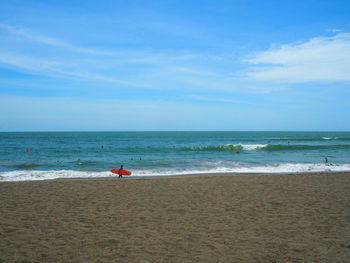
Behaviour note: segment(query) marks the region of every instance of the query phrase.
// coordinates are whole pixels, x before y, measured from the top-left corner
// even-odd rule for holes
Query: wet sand
[[[0,183],[0,262],[182,262],[350,262],[350,173],[322,173],[318,174],[272,175],[224,175],[109,179],[85,179]]]

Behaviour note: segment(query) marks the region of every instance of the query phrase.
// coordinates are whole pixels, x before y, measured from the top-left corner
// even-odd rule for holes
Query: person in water
[[[118,172],[119,175],[118,178],[122,178],[123,177],[121,173],[120,174],[120,170],[123,170],[123,166],[122,164]]]

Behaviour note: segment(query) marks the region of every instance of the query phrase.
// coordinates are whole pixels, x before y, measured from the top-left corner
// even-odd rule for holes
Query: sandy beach
[[[263,262],[350,262],[350,173],[315,173],[310,174],[260,175],[207,175],[141,178],[85,179],[0,183],[0,262]]]

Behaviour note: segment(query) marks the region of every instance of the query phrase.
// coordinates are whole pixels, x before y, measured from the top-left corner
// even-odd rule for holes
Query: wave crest
[[[232,152],[251,151],[265,148],[268,145],[264,144],[226,144],[226,145],[206,146],[191,147],[190,150],[199,151],[221,151]]]
[[[307,150],[320,150],[343,149],[350,149],[350,144],[321,145],[293,145],[287,144],[289,145],[277,144],[227,144],[225,145],[220,145],[188,147],[182,149],[182,150],[201,151],[222,151],[231,152],[254,151],[260,150],[269,151],[286,151]]]

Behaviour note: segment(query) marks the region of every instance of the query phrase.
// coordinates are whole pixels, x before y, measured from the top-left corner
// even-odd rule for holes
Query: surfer
[[[123,166],[122,164],[118,172],[119,175],[118,178],[122,178],[123,177],[120,171],[121,170],[123,170]]]

